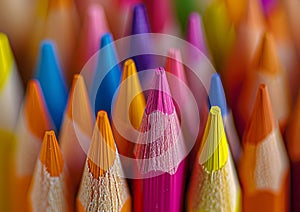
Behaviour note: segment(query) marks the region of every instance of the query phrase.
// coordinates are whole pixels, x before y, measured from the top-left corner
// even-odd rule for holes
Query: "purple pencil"
[[[139,183],[139,188],[135,187],[134,193],[140,192],[139,195],[135,195],[134,208],[138,210],[135,206],[139,205],[139,210],[146,212],[161,211],[181,211],[183,208],[183,197],[186,159],[185,161],[186,152],[176,111],[171,96],[164,69],[156,69],[151,91],[149,95],[140,129],[140,134],[136,145],[134,149],[134,153],[137,160],[137,170],[140,178]]]

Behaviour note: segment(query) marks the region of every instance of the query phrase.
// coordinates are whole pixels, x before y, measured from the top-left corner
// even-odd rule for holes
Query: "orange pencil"
[[[267,33],[265,33],[257,49],[252,68],[252,72],[249,72],[247,78],[245,79],[237,107],[236,113],[238,118],[237,122],[237,126],[241,133],[245,127],[245,126],[248,121],[255,96],[255,92],[260,83],[264,83],[268,85],[272,107],[274,111],[275,120],[278,120],[282,131],[285,127],[290,110],[290,94],[288,90],[286,76],[278,57],[273,39],[271,35]]]
[[[11,176],[11,206],[13,212],[28,211],[28,205],[27,196],[29,187],[33,173],[35,164],[39,153],[45,130],[53,129],[53,124],[48,112],[38,81],[34,80],[29,81],[26,95],[17,125],[16,134],[16,138],[11,167],[12,171]]]
[[[92,135],[93,125],[93,114],[91,108],[87,91],[85,85],[84,78],[80,75],[74,75],[74,77],[64,117],[60,134],[60,138],[61,150],[67,167],[69,172],[72,177],[70,180],[72,191],[74,194],[73,198],[75,202],[75,196],[78,189],[83,171],[86,158],[86,154],[88,150],[90,144],[90,140]]]
[[[294,29],[291,29],[288,23],[288,18],[290,14],[287,13],[284,6],[284,1],[276,1],[275,5],[269,11],[266,17],[268,28],[272,33],[274,37],[279,58],[289,81],[288,85],[292,95],[293,99],[292,100],[296,99],[299,87],[300,74],[299,69],[300,67],[296,50],[295,42],[292,39],[292,35],[291,31]]]
[[[289,207],[289,163],[287,155],[279,129],[276,123],[277,122],[273,115],[271,103],[269,96],[268,90],[266,85],[263,84],[259,86],[253,110],[244,134],[243,143],[244,150],[241,158],[239,167],[240,179],[243,189],[243,212],[264,211],[268,211],[279,212],[288,211]]]
[[[69,197],[69,192],[67,171],[63,161],[63,157],[58,144],[54,131],[46,131],[43,141],[39,157],[36,163],[34,174],[29,192],[29,196],[30,206],[31,211],[63,211],[65,212],[69,211],[73,211],[73,206],[69,203],[71,203],[71,199]]]
[[[119,153],[127,157],[133,157],[133,148],[135,144],[133,141],[137,140],[138,133],[144,112],[146,103],[145,99],[139,80],[135,64],[131,58],[125,61],[123,70],[121,86],[115,103],[113,114],[113,123],[112,127],[118,149]],[[125,163],[122,164],[126,167]]]
[[[240,25],[237,26],[237,31],[236,40],[232,50],[229,55],[229,57],[225,67],[222,73],[223,83],[227,94],[227,99],[229,104],[233,111],[237,110],[236,109],[236,103],[240,94],[240,91],[242,86],[251,66],[251,62],[253,61],[254,55],[262,35],[265,30],[266,24],[262,12],[262,8],[260,7],[259,0],[252,0],[247,3],[246,11]]]
[[[105,111],[99,111],[98,113],[91,144],[90,146],[80,187],[77,197],[77,212],[90,211],[111,211],[115,212],[119,211],[126,212],[131,212],[131,199],[126,181],[124,178],[123,171],[118,153],[113,136],[107,114]]]

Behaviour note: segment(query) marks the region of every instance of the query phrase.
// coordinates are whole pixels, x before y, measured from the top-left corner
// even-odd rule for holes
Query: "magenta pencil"
[[[141,192],[141,195],[134,195],[135,200],[134,205],[142,203],[140,210],[145,212],[162,211],[181,211],[183,207],[183,203],[185,170],[185,155],[186,155],[184,143],[181,133],[179,123],[174,105],[170,93],[164,69],[156,69],[151,91],[149,95],[140,129],[140,134],[136,145],[134,149],[134,153],[137,160],[137,170],[140,178],[140,190],[134,189],[134,193]]]
[[[202,20],[199,14],[195,12],[194,12],[189,15],[187,27],[186,32],[186,40],[201,51],[204,54],[208,57],[210,57],[209,51],[207,45],[204,29],[202,22]],[[189,56],[192,56],[193,54],[192,49],[189,49]]]

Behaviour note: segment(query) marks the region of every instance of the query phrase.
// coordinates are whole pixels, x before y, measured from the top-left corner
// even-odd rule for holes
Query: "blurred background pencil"
[[[286,125],[290,110],[290,93],[287,86],[287,80],[286,75],[280,62],[276,51],[274,42],[273,38],[271,34],[265,33],[260,42],[256,50],[254,58],[251,72],[249,72],[245,82],[241,90],[241,94],[239,98],[238,105],[236,113],[238,117],[237,124],[240,134],[244,130],[247,122],[248,122],[252,106],[254,102],[256,89],[257,89],[260,83],[264,83],[268,86],[272,107],[274,111],[274,117],[278,121],[282,131],[284,130]]]
[[[53,130],[49,131],[46,131],[43,140],[39,156],[36,163],[35,169],[30,188],[28,196],[30,202],[29,207],[30,211],[62,211],[69,212],[74,211],[72,203],[70,196],[70,190],[69,186],[68,181],[67,169],[64,163],[63,157],[54,132]]]
[[[12,51],[10,47],[10,44],[6,35],[0,32],[0,103],[1,107],[0,118],[0,188],[0,211],[8,211],[9,205],[9,195],[10,165],[11,153],[15,137],[14,133],[19,113],[21,103],[23,96],[23,90],[21,82],[19,77],[17,68]]]
[[[35,164],[39,154],[41,145],[44,135],[44,131],[47,130],[54,129],[54,126],[49,114],[39,83],[35,80],[31,80],[28,84],[26,95],[21,110],[16,130],[16,139],[12,157],[11,170],[11,182],[10,186],[11,190],[10,194],[11,206],[12,211],[28,211],[28,191],[33,173]]]
[[[116,146],[113,136],[107,113],[104,111],[98,111],[97,118],[93,133],[92,140],[88,153],[83,175],[78,195],[77,196],[77,211],[110,211],[114,212],[121,211],[127,212],[131,211],[131,198],[126,181],[123,177],[123,170]]]
[[[70,180],[71,194],[69,198],[73,198],[73,202],[75,206],[75,199],[79,186],[83,172],[84,167],[86,159],[86,154],[88,150],[92,134],[94,118],[85,84],[84,79],[81,75],[74,75],[72,86],[70,90],[68,101],[64,116],[60,133],[60,142],[62,154],[64,158],[66,166],[71,177]]]
[[[75,61],[71,66],[71,70],[75,73],[80,73],[83,67],[94,54],[99,50],[101,38],[105,33],[109,32],[109,28],[106,20],[106,16],[103,8],[100,4],[92,3],[85,9],[85,16],[81,24],[79,37],[78,41],[74,55]],[[94,70],[90,70],[91,74],[92,74]]]

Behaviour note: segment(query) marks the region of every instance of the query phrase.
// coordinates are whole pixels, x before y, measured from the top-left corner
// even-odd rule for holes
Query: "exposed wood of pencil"
[[[36,80],[31,80],[28,84],[27,92],[23,106],[23,109],[18,122],[18,126],[16,131],[17,137],[16,146],[14,152],[12,167],[11,192],[10,192],[13,202],[11,203],[12,211],[27,211],[28,209],[27,195],[36,160],[37,160],[43,137],[44,131],[52,128],[53,125],[47,110],[39,84]]]
[[[288,197],[289,189],[289,165],[287,156],[284,145],[273,115],[271,104],[266,84],[259,85],[259,87],[251,116],[246,129],[243,141],[244,147],[244,151],[241,159],[239,168],[240,178],[243,188],[243,211],[247,212],[254,211],[287,211],[289,207],[289,201]]]
[[[29,191],[29,195],[30,207],[32,211],[45,211],[49,210],[54,211],[72,211],[73,206],[71,205],[71,201],[69,197],[69,193],[70,191],[67,182],[67,177],[62,154],[59,147],[54,131],[46,131],[43,141],[39,157],[37,161],[35,170],[34,175],[32,179],[31,186]]]
[[[227,141],[219,106],[213,106],[210,111],[203,138],[193,169],[187,196],[187,211],[241,211],[241,193],[240,188],[235,171],[231,155]]]
[[[65,161],[66,165],[71,177],[72,175],[71,181],[74,192],[76,192],[80,183],[81,178],[83,171],[86,158],[86,154],[90,141],[92,135],[93,125],[93,116],[92,111],[90,105],[88,94],[86,89],[83,77],[80,75],[75,75],[73,81],[69,96],[68,102],[62,125],[60,137],[61,148]]]
[[[99,111],[97,117],[92,139],[92,142],[89,150],[84,172],[83,175],[79,192],[77,198],[77,211],[92,211],[96,210],[103,211],[131,211],[131,200],[125,179],[122,178],[122,168],[109,122],[107,114],[105,111]]]

